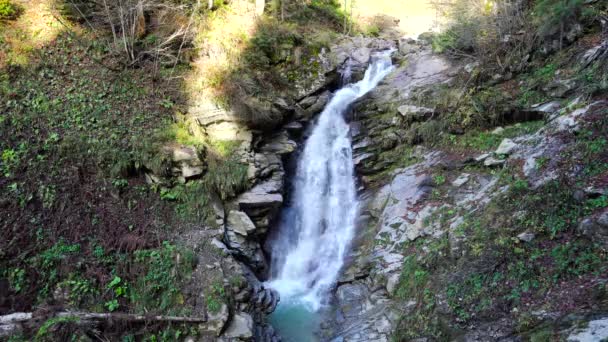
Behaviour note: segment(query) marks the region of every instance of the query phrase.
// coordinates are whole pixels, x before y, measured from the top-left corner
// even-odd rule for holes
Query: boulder
[[[470,175],[466,173],[462,173],[457,179],[452,182],[452,185],[455,187],[460,187],[468,182],[470,178]]]
[[[535,238],[535,234],[530,232],[525,232],[518,235],[517,234],[517,238],[521,241],[526,242],[530,242]]]
[[[608,210],[604,210],[603,212],[597,215],[583,219],[577,228],[578,233],[588,237],[595,242],[604,246],[608,247]]]
[[[398,49],[401,54],[405,56],[409,54],[413,53],[419,50],[420,47],[416,45],[414,40],[410,39],[403,38],[398,41]]]
[[[508,155],[512,153],[518,145],[515,143],[510,139],[504,139],[499,146],[495,152],[496,155]]]
[[[599,341],[605,341],[608,337],[608,317],[604,317],[591,321],[587,323],[586,327],[581,327],[577,329],[568,336],[567,339],[568,342],[576,342]]]
[[[312,95],[314,96],[309,96],[305,98],[298,103],[302,109],[307,109],[317,102],[319,98],[319,96],[316,96]]]
[[[145,166],[153,172],[146,173],[146,180],[150,183],[163,183],[165,178],[169,178],[174,177],[183,183],[187,180],[202,175],[206,168],[199,155],[204,151],[199,151],[196,147],[177,144],[169,144],[161,147],[161,152],[164,157],[163,167],[159,168],[152,165]]]
[[[283,185],[282,176],[279,180],[277,176],[270,179],[255,186],[250,190],[240,195],[236,201],[237,205],[242,209],[247,209],[265,207],[277,207],[281,205],[283,201],[283,196],[278,192],[282,191]]]
[[[271,153],[256,153],[254,156],[254,160],[253,165],[254,169],[252,178],[257,179],[265,179],[272,175],[273,173],[278,172],[283,172],[283,167],[280,158],[277,154]]]
[[[494,158],[495,157],[487,157],[483,162],[484,166],[491,167],[504,165],[506,162],[506,160]]]
[[[502,127],[496,127],[491,133],[495,135],[501,135],[504,131],[505,129]]]
[[[215,336],[219,336],[224,329],[225,326],[228,321],[229,317],[229,311],[228,306],[224,303],[222,303],[219,310],[216,312],[207,312],[208,318],[206,324],[202,327],[204,331],[212,332]]]
[[[490,157],[490,155],[489,153],[485,153],[485,154],[480,155],[474,158],[474,161],[479,163],[484,161]]]
[[[268,142],[261,146],[260,151],[264,153],[279,154],[279,155],[292,153],[297,148],[297,144],[293,141],[289,139],[289,137],[286,132],[282,132],[272,138]]]
[[[253,336],[253,321],[252,317],[248,313],[241,312],[234,315],[228,326],[226,330],[222,336],[230,339],[251,340]]]
[[[362,284],[355,283],[353,284],[346,284],[338,287],[336,291],[336,297],[338,301],[338,306],[342,312],[342,314],[348,317],[355,316],[359,314],[363,311],[363,307],[366,299],[369,295],[368,289]]]
[[[360,64],[365,64],[365,65],[369,63],[371,56],[371,51],[369,48],[365,47],[361,47],[356,49],[351,53],[351,56],[355,61],[356,62]]]
[[[408,123],[424,121],[429,119],[433,115],[434,111],[433,109],[424,107],[420,107],[412,105],[400,105],[397,110],[403,116]]]
[[[559,79],[549,83],[546,87],[542,88],[546,92],[552,97],[557,98],[562,98],[566,97],[572,93],[577,86],[577,82],[576,79]]]
[[[545,103],[534,105],[527,111],[531,112],[535,112],[540,114],[543,116],[547,116],[552,114],[558,111],[561,107],[561,103],[558,101],[553,101]]]
[[[386,285],[386,289],[389,295],[393,296],[395,293],[397,289],[399,282],[400,278],[400,274],[399,273],[395,273],[393,274],[392,274],[388,277]]]
[[[255,226],[247,214],[241,211],[231,210],[228,215],[227,220],[227,224],[226,229],[232,230],[232,231],[245,237],[255,232],[256,228]]]
[[[283,202],[283,198],[282,193],[284,184],[283,179],[283,172],[274,172],[270,178],[258,184],[248,191],[242,194],[236,199],[234,203],[240,210],[245,212],[251,219],[257,228],[257,234],[265,234],[269,226],[270,222],[274,217],[276,212]]]

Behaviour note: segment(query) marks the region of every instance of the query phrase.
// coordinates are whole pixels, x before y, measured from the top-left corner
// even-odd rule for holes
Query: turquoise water
[[[274,313],[270,317],[271,326],[272,325],[284,342],[315,342],[319,340],[314,333],[318,331],[319,321],[319,314],[309,309],[303,304],[295,302],[291,303],[288,302],[279,304]]]

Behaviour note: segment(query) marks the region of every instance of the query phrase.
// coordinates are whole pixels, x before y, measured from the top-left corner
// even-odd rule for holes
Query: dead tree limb
[[[25,326],[29,328],[38,328],[44,321],[54,318],[73,318],[76,325],[83,326],[95,326],[107,322],[119,321],[133,323],[148,323],[152,322],[161,323],[173,323],[198,324],[207,322],[207,317],[201,317],[168,316],[160,315],[143,315],[123,313],[98,313],[75,311],[61,311],[41,316],[37,316],[30,312],[19,312],[6,315],[0,316],[0,337],[7,337],[21,330]]]

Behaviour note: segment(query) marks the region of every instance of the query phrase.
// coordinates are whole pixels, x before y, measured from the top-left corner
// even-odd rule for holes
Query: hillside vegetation
[[[192,136],[180,120],[190,104],[207,95],[223,106],[233,105],[237,98],[268,95],[284,90],[291,74],[301,66],[280,52],[302,47],[308,53],[316,53],[328,42],[309,37],[330,36],[341,27],[341,14],[333,1],[294,2],[284,8],[283,16],[269,4],[264,14],[255,14],[254,5],[246,1],[214,2],[211,7],[196,1],[145,1],[141,7],[136,1],[110,2],[106,9],[103,1],[5,0],[0,2],[0,212],[0,230],[5,237],[0,244],[0,314],[24,311],[40,311],[40,323],[10,340],[87,340],[85,330],[73,321],[54,318],[44,322],[45,313],[67,310],[189,316],[201,316],[192,298],[205,293],[205,311],[216,312],[225,298],[224,284],[210,272],[204,279],[192,278],[197,263],[212,263],[216,257],[208,248],[202,256],[178,236],[213,221],[211,203],[215,198],[228,199],[249,187],[246,166],[234,158],[232,146]],[[112,340],[173,340],[199,334],[194,325],[149,323],[110,325],[102,334]],[[171,160],[163,151],[163,146],[192,146],[204,163],[204,170],[185,185],[175,180],[162,184],[146,182],[146,173],[171,174]],[[250,114],[246,107],[237,113],[250,122]],[[209,241],[200,242],[204,251]]]

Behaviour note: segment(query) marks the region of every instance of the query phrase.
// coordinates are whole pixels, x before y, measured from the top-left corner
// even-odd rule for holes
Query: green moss
[[[233,154],[236,150],[242,143],[242,141],[238,140],[239,141],[230,140],[228,141],[215,141],[211,142],[211,145],[214,151],[224,158],[228,158],[233,155]]]
[[[478,130],[475,129],[469,130],[463,135],[448,135],[440,141],[440,146],[449,147],[464,150],[488,151],[496,149],[505,138],[513,138],[524,135],[534,133],[544,126],[544,121],[541,120],[537,121],[531,121],[504,127],[503,131],[499,133],[493,133],[492,131]]]

